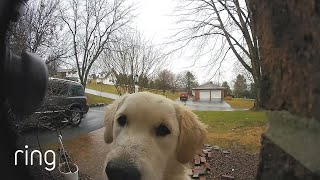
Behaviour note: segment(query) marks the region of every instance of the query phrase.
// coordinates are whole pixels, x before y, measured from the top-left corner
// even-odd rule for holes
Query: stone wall
[[[320,0],[250,0],[251,6],[255,23],[255,29],[258,36],[261,58],[262,80],[262,97],[263,105],[268,111],[269,127],[266,133],[262,137],[261,161],[259,167],[257,179],[319,179],[320,171],[320,78]]]

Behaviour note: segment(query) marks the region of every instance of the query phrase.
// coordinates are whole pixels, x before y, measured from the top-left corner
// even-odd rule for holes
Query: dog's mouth
[[[133,164],[130,162],[129,162],[126,160],[118,159],[120,160],[112,160],[108,162],[106,168],[105,167],[105,172],[108,178],[108,180],[140,180],[141,178],[141,174],[137,167]]]

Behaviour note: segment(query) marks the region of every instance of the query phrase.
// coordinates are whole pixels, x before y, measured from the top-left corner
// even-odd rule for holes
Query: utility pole
[[[138,75],[135,75],[134,79],[135,85],[135,91],[133,92],[137,93],[139,88],[138,83],[139,79]]]

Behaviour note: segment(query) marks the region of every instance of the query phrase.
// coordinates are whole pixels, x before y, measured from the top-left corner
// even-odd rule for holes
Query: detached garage
[[[204,84],[200,86],[196,87],[192,89],[192,93],[194,94],[194,100],[199,101],[222,101],[224,96],[224,92],[225,88],[221,86],[216,85],[211,82]]]

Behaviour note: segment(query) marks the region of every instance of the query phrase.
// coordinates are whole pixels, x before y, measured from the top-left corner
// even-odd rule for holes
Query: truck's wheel
[[[81,110],[77,107],[72,107],[71,110],[71,115],[69,120],[70,122],[73,126],[77,126],[80,125],[80,124],[82,120]]]

